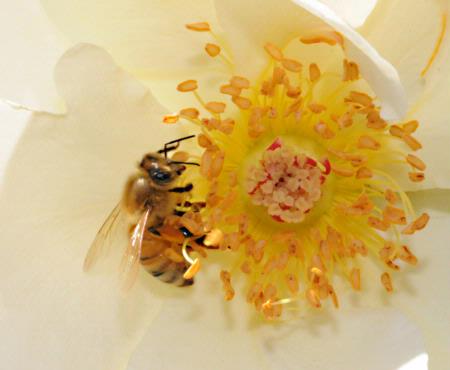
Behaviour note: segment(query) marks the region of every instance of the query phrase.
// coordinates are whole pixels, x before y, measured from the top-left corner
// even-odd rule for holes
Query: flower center
[[[387,168],[400,173],[409,166],[408,178],[414,182],[423,181],[426,165],[416,156],[408,152],[421,150],[421,144],[412,136],[418,127],[418,121],[388,123],[380,114],[381,109],[366,81],[361,78],[357,64],[345,58],[343,36],[336,32],[324,32],[294,41],[283,50],[268,42],[264,48],[270,58],[268,67],[254,83],[242,76],[233,76],[218,89],[234,106],[233,112],[227,112],[227,104],[220,101],[209,101],[201,97],[197,80],[186,80],[177,86],[178,91],[193,94],[199,104],[198,108],[188,107],[163,119],[165,123],[172,124],[183,118],[201,128],[198,143],[203,152],[200,158],[200,173],[190,172],[194,188],[194,196],[206,201],[206,208],[202,210],[206,231],[219,229],[219,250],[234,253],[235,265],[221,274],[226,300],[234,297],[232,281],[239,272],[247,278],[247,301],[270,319],[279,317],[284,304],[304,300],[317,309],[328,300],[337,308],[339,304],[334,285],[336,275],[346,278],[354,290],[362,290],[361,258],[375,258],[381,268],[379,280],[389,294],[394,289],[391,273],[399,270],[404,263],[415,265],[418,260],[402,240],[402,234],[411,235],[425,227],[429,219],[428,214],[416,215],[409,199]],[[207,44],[206,51],[211,58],[219,57],[227,64],[232,63],[223,46]],[[211,32],[208,23],[188,24],[189,29],[200,32]],[[297,57],[286,57],[288,53]]]
[[[315,204],[322,197],[322,186],[331,170],[328,159],[322,164],[304,153],[296,153],[291,147],[284,145],[281,139],[277,138],[263,153],[259,163],[249,167],[245,184],[247,193],[254,205],[264,206],[271,217],[277,222],[298,223],[302,222]]]

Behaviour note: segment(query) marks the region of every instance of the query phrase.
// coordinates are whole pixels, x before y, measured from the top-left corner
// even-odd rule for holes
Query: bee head
[[[149,153],[144,156],[140,164],[140,168],[146,172],[154,184],[160,187],[164,187],[173,183],[184,171],[186,169],[185,165],[174,162],[172,162],[166,158],[157,153]]]

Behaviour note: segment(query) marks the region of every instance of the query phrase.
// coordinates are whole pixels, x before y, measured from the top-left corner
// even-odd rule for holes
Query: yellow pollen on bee
[[[191,265],[186,271],[183,276],[184,278],[188,280],[193,278],[198,272],[200,269],[200,261],[199,259],[195,259]]]
[[[246,299],[265,319],[277,319],[285,306],[304,301],[316,309],[329,304],[339,308],[339,299],[333,286],[336,273],[345,276],[349,287],[357,291],[361,290],[364,273],[359,264],[361,258],[377,259],[383,269],[399,272],[404,262],[415,266],[419,260],[401,240],[402,235],[411,235],[425,228],[429,220],[427,213],[417,217],[408,196],[385,168],[385,164],[401,164],[410,169],[409,178],[413,181],[423,181],[426,167],[424,162],[409,152],[421,149],[421,144],[412,136],[419,126],[417,121],[391,122],[382,117],[380,103],[361,76],[358,64],[346,57],[342,48],[334,48],[342,57],[330,70],[321,60],[292,58],[289,51],[293,44],[284,49],[268,42],[263,46],[269,57],[267,67],[254,82],[243,76],[229,76],[216,89],[236,106],[200,98],[197,80],[187,80],[178,85],[179,92],[192,91],[202,109],[186,108],[179,111],[179,120],[185,119],[200,128],[197,142],[200,153],[192,156],[200,165],[194,184],[193,197],[204,200],[206,206],[197,214],[204,222],[182,216],[180,223],[195,235],[204,235],[203,243],[191,243],[193,252],[204,258],[207,248],[214,248],[217,253],[227,253],[234,263],[220,273],[225,299],[230,300],[237,296],[230,280],[241,276],[247,280]],[[304,45],[296,43],[298,48],[306,48],[308,44],[343,45],[341,34],[324,32],[301,40]],[[190,265],[187,276],[194,276],[199,268],[199,259],[193,259],[182,249],[184,258]],[[388,272],[380,271],[380,282],[389,293],[393,291],[392,279]],[[226,46],[218,42],[209,46],[210,56],[226,54]]]
[[[216,228],[216,229],[211,230],[207,235],[204,241],[204,244],[207,246],[219,246],[223,240],[223,232],[219,229]]]

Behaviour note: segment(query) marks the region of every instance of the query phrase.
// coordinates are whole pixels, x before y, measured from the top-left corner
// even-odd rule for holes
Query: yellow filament
[[[435,60],[439,52],[442,45],[443,40],[446,33],[447,25],[447,13],[443,13],[445,14],[442,14],[441,23],[441,29],[433,51],[425,67],[421,72],[421,77],[424,77],[427,73],[431,67]]]

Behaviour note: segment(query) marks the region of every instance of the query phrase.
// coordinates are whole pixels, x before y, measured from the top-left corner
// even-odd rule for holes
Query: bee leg
[[[147,229],[150,233],[151,233],[158,236],[161,236],[160,232],[159,232],[155,226],[152,226]]]
[[[158,230],[158,228],[159,228],[163,225],[164,221],[163,219],[157,218],[153,224],[153,225],[147,228],[148,232],[152,233],[155,235],[159,236],[161,235]]]
[[[179,193],[183,193],[191,191],[193,189],[193,185],[190,183],[183,187],[177,187],[167,190],[170,192]]]

